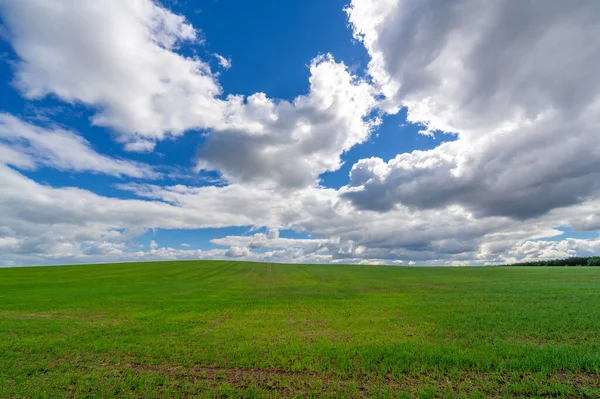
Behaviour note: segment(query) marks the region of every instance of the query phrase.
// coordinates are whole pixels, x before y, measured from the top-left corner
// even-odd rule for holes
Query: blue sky
[[[471,0],[456,1],[456,10],[431,1],[415,6],[372,0],[336,1],[154,1],[148,0],[110,1],[103,5],[7,0],[0,5],[2,36],[0,43],[0,162],[6,191],[0,195],[0,264],[15,265],[170,259],[243,259],[265,261],[412,264],[493,264],[528,259],[596,254],[600,249],[599,183],[595,99],[600,99],[600,81],[594,72],[596,52],[582,43],[599,25],[593,21],[552,45],[557,33],[586,21],[599,10],[560,2],[541,19],[517,20],[509,0],[481,9],[470,8]],[[572,163],[574,153],[587,161]],[[531,26],[537,27],[539,35],[528,34]]]

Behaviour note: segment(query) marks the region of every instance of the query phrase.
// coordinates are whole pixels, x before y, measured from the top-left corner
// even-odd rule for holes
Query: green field
[[[0,269],[0,398],[82,397],[251,397],[448,397],[600,397],[600,268],[570,267],[420,268],[329,265],[291,265],[206,261],[173,262]]]

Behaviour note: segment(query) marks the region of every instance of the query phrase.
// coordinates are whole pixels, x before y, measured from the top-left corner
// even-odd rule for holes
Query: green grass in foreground
[[[123,264],[34,268],[0,269],[0,398],[43,397],[405,397],[600,397],[600,269],[587,267],[424,268],[354,266],[290,265],[208,261]]]

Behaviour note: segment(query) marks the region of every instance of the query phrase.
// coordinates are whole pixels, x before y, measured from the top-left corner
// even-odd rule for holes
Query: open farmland
[[[0,269],[0,398],[72,397],[418,397],[599,397],[600,383],[600,268],[574,267],[417,268],[331,265],[294,265],[209,261],[191,261],[80,266]]]

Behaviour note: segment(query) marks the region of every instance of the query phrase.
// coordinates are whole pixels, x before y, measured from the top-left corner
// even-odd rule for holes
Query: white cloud
[[[0,113],[0,162],[12,165],[18,168],[32,170],[38,165],[48,166],[59,170],[81,172],[85,171],[108,174],[119,177],[126,176],[137,178],[156,178],[160,175],[153,171],[150,166],[130,161],[116,159],[97,153],[85,139],[73,132],[56,127],[44,128],[27,123],[11,115],[4,113]]]
[[[138,140],[126,142],[124,147],[126,151],[143,153],[146,152],[152,152],[157,144],[153,141],[149,140],[136,139]]]
[[[503,215],[523,219],[543,214],[557,207],[571,206],[600,193],[600,150],[597,137],[597,127],[600,120],[600,80],[596,72],[600,57],[600,43],[588,39],[600,35],[600,2],[535,1],[477,1],[409,0],[395,1],[354,0],[347,11],[356,37],[363,42],[371,57],[369,72],[386,97],[382,104],[391,112],[407,106],[409,122],[424,124],[427,133],[438,131],[458,133],[457,141],[439,146],[433,150],[401,154],[387,163],[377,159],[363,160],[354,165],[347,195],[358,207],[385,211],[400,203],[417,208],[436,208],[459,203],[481,215]]]
[[[120,133],[120,140],[125,143],[143,141],[147,143],[164,138],[170,134],[177,135],[192,127],[202,128],[216,125],[223,113],[224,103],[216,98],[223,92],[206,63],[196,58],[187,58],[175,52],[177,45],[199,43],[195,29],[181,17],[149,0],[132,0],[80,1],[74,2],[35,0],[8,0],[1,3],[0,10],[9,30],[9,38],[20,59],[16,71],[16,83],[26,97],[34,99],[53,94],[68,102],[81,102],[95,107],[97,112],[93,119],[94,124],[112,127]],[[140,144],[129,144],[129,149],[140,150]]]
[[[177,46],[198,44],[196,30],[184,19],[148,0],[62,3],[37,0],[4,0],[0,7],[11,41],[20,59],[16,66],[16,83],[25,96],[33,99],[53,94],[65,101],[95,107],[94,123],[116,129],[118,139],[128,151],[152,152],[156,142],[193,128],[208,129],[205,145],[198,150],[198,168],[217,169],[231,184],[224,186],[163,186],[128,182],[117,187],[141,199],[111,198],[73,187],[57,188],[35,182],[9,166],[28,171],[41,165],[68,171],[90,171],[117,176],[148,178],[155,172],[147,166],[104,156],[74,132],[58,128],[34,126],[5,114],[0,120],[0,264],[17,264],[166,259],[239,259],[272,262],[320,262],[386,264],[484,264],[598,252],[597,240],[562,239],[556,225],[585,230],[599,229],[600,152],[597,137],[600,80],[596,76],[599,44],[588,39],[599,34],[597,3],[481,1],[354,0],[349,10],[350,22],[370,53],[369,79],[359,79],[330,55],[317,56],[310,64],[309,90],[291,101],[272,99],[263,94],[224,97],[216,77],[204,61],[179,55]],[[428,134],[438,130],[457,133],[457,140],[431,150],[400,154],[387,162],[378,158],[363,159],[353,166],[348,186],[338,191],[317,186],[320,173],[339,169],[343,152],[366,140],[378,121],[378,106],[390,113],[407,106],[409,122],[423,123]],[[268,233],[214,238],[212,244],[224,247],[206,251],[164,247],[153,241],[144,249],[131,244],[131,239],[151,229],[194,229],[229,226],[264,227]],[[291,229],[318,238],[290,239],[279,236],[281,229]]]
[[[195,229],[213,227],[240,226],[288,226],[298,218],[310,218],[309,213],[302,209],[303,203],[327,204],[336,193],[332,190],[312,190],[299,194],[295,201],[290,201],[280,193],[234,185],[223,187],[206,186],[202,187],[170,186],[165,187],[137,185],[123,186],[151,200],[127,200],[100,196],[89,191],[71,187],[57,188],[39,184],[6,166],[0,165],[0,185],[2,189],[0,196],[0,235],[3,250],[0,263],[57,263],[61,261],[72,263],[69,259],[89,260],[117,260],[116,251],[121,250],[122,260],[132,259],[130,252],[140,253],[134,248],[111,245],[126,243],[150,229]],[[159,249],[157,242],[150,245],[150,251]],[[224,258],[227,249],[217,253]],[[105,255],[110,248],[111,256]],[[277,254],[263,255],[273,257]]]
[[[219,54],[215,53],[214,55],[217,59],[221,67],[225,69],[229,69],[232,65],[231,59],[226,58],[223,56]]]
[[[286,228],[297,221],[311,218],[311,210],[306,207],[311,206],[317,209],[328,206],[332,202],[336,200],[336,190],[309,188],[295,192],[293,198],[289,197],[286,192],[277,190],[237,184],[220,187],[214,186],[192,187],[180,185],[162,187],[157,185],[139,184],[130,183],[116,186],[122,189],[130,191],[141,197],[159,201],[154,202],[163,205],[170,205],[186,211],[186,219],[184,224],[180,224],[179,216],[172,220],[173,225],[185,228],[223,227],[230,226],[267,226],[273,228]]]
[[[181,186],[166,188],[136,185],[127,187],[149,198],[158,199],[182,206],[188,210],[197,206],[198,212],[204,209],[210,214],[227,212],[217,204],[232,204],[232,209],[244,212],[253,207],[254,223],[260,220],[259,226],[275,226],[308,232],[323,239],[284,239],[273,233],[259,233],[249,236],[231,236],[213,239],[211,243],[219,245],[260,250],[294,250],[304,255],[317,254],[346,262],[357,262],[363,259],[377,259],[390,263],[415,261],[419,264],[446,264],[454,261],[473,263],[506,263],[508,251],[525,241],[558,236],[563,233],[552,227],[571,225],[593,213],[598,202],[590,202],[576,208],[558,209],[537,218],[522,222],[505,217],[478,217],[458,206],[427,210],[412,210],[403,206],[385,213],[356,210],[335,191],[316,188],[300,191],[297,198],[290,199],[276,191],[270,191],[268,200],[256,196],[261,190],[253,191],[238,185],[219,188],[192,188]],[[240,212],[239,220],[252,220]],[[207,198],[215,198],[212,206]],[[243,206],[244,202],[253,206]]]
[[[363,259],[359,261],[358,264],[363,265],[383,265],[387,264],[384,260],[380,259]]]
[[[220,259],[231,258],[272,262],[331,262],[358,263],[362,260],[391,264],[415,262],[419,264],[484,263],[505,263],[537,255],[519,250],[524,242],[562,234],[552,226],[567,226],[585,218],[599,208],[599,201],[589,202],[572,209],[562,208],[524,223],[504,217],[476,217],[458,206],[432,210],[411,210],[403,206],[385,213],[356,210],[334,190],[315,188],[298,191],[292,200],[282,192],[249,188],[245,186],[207,187],[129,185],[123,187],[149,199],[139,200],[108,198],[77,188],[55,188],[39,184],[4,166],[0,169],[0,184],[3,188],[0,198],[0,243],[2,264],[26,264],[157,259]],[[150,229],[193,229],[242,225],[270,227],[269,233],[259,233],[249,236],[230,236],[212,239],[212,243],[226,247],[209,251],[179,250],[152,244],[146,252],[129,244],[131,239]],[[278,228],[309,232],[320,238],[292,239],[279,237],[275,232]],[[582,240],[579,252],[562,252],[588,254],[596,247],[588,239],[591,250],[584,249]],[[545,249],[541,247],[539,256],[544,256]]]
[[[216,245],[227,246],[234,248],[247,248],[251,250],[264,249],[274,249],[283,250],[296,249],[303,254],[313,253],[326,246],[330,241],[326,239],[295,239],[275,237],[262,233],[257,233],[251,236],[229,236],[212,239],[210,242]]]
[[[209,133],[207,143],[198,151],[198,164],[200,169],[217,169],[230,181],[274,184],[287,188],[298,188],[314,185],[318,180],[319,175],[327,171],[337,170],[341,165],[340,155],[355,145],[365,141],[378,120],[366,118],[375,106],[374,92],[369,84],[351,75],[344,64],[335,62],[331,55],[316,57],[309,66],[311,71],[309,94],[297,97],[292,102],[271,100],[261,93],[250,96],[231,117],[226,127],[217,129]]]
[[[229,249],[225,254],[225,256],[235,258],[245,257],[249,255],[250,252],[248,248],[242,247],[238,247],[234,246]]]
[[[21,244],[23,240],[13,237],[0,237],[0,249],[4,252],[9,253],[15,251]]]
[[[234,94],[222,99],[222,90],[209,65],[198,58],[187,58],[177,52],[176,45],[197,41],[195,29],[183,18],[147,0],[63,3],[38,0],[6,0],[0,8],[9,28],[9,38],[20,59],[16,66],[16,82],[27,98],[41,98],[51,93],[68,102],[81,102],[96,108],[93,124],[114,128],[127,151],[152,152],[157,140],[182,134],[188,129],[210,129],[207,142],[198,152],[198,169],[216,169],[232,182],[256,182],[285,187],[299,188],[316,184],[321,173],[339,169],[341,154],[355,145],[365,141],[378,120],[369,116],[375,104],[372,86],[350,74],[344,64],[335,62],[331,55],[318,56],[312,61],[309,93],[295,98],[292,102],[267,98],[263,92],[246,97]],[[230,61],[215,53],[224,68],[230,66]]]
[[[578,239],[568,238],[560,241],[527,241],[516,247],[511,250],[510,254],[513,260],[526,261],[531,261],[541,259],[559,259],[577,256],[597,256],[600,252],[600,239]]]
[[[25,170],[32,170],[36,168],[36,161],[26,154],[24,154],[20,151],[10,147],[5,144],[0,142],[0,163],[7,164]]]

